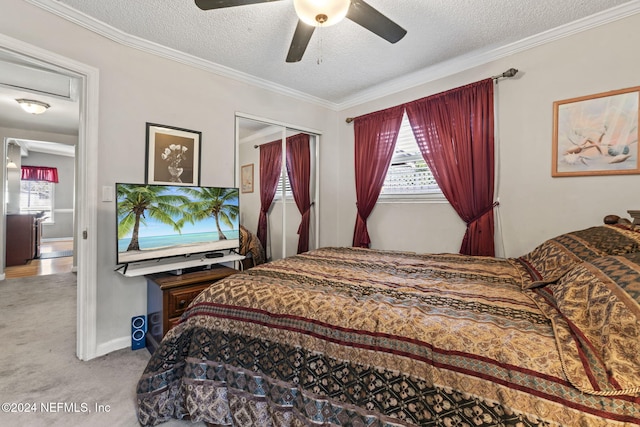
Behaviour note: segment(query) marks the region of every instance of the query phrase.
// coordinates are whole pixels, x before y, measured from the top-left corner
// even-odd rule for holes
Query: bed
[[[137,385],[138,419],[142,425],[155,425],[174,418],[227,426],[301,426],[306,425],[349,426],[600,426],[640,424],[640,233],[635,225],[615,223],[596,226],[551,238],[524,256],[506,259],[445,254],[421,254],[353,248],[324,248],[258,266],[211,285],[192,302],[178,326],[169,331],[150,360]]]

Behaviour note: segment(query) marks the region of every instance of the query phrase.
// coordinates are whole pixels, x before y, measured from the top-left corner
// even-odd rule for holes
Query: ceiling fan
[[[299,19],[293,37],[285,62],[297,62],[301,60],[316,27],[321,25],[326,26],[335,24],[345,17],[349,19],[391,43],[395,43],[404,37],[407,31],[362,0],[293,0],[294,6]],[[279,0],[195,0],[196,5],[203,10],[207,10],[270,2]]]

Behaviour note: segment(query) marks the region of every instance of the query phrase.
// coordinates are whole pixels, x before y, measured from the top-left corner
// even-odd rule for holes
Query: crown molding
[[[479,50],[438,64],[364,90],[339,102],[333,102],[313,96],[200,58],[123,32],[57,1],[51,0],[25,0],[28,2],[109,39],[126,46],[134,48],[245,83],[311,103],[336,111],[340,111],[452,75],[532,48],[636,14],[640,12],[640,0],[633,0],[624,4],[556,28],[495,49]]]
[[[130,47],[194,67],[228,78],[318,105],[335,110],[336,104],[328,101],[252,75],[179,51],[124,32],[116,28],[102,22],[67,5],[53,0],[26,0],[27,2],[118,43]]]
[[[346,98],[335,106],[339,111],[381,98],[401,91],[406,90],[506,57],[603,25],[640,13],[640,0],[633,0],[627,3],[544,32],[495,49],[479,50],[432,66],[367,89],[351,97]],[[511,65],[516,68],[516,64]]]

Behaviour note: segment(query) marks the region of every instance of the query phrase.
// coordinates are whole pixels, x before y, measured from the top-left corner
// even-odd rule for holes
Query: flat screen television
[[[227,250],[239,248],[239,193],[238,188],[116,183],[117,263],[122,264]]]

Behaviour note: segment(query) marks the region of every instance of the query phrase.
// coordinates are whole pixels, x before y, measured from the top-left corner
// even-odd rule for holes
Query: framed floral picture
[[[146,184],[160,184],[190,186],[198,186],[200,179],[201,132],[151,123],[146,123]]]
[[[554,118],[552,164],[552,177],[568,176],[610,175],[623,174],[640,174],[639,158],[638,154],[640,86],[554,102]]]
[[[253,163],[244,165],[241,167],[241,193],[252,193],[254,190],[254,165]]]

